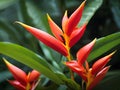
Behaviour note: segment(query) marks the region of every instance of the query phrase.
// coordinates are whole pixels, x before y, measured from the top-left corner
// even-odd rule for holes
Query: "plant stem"
[[[71,79],[74,80],[74,73],[70,68],[70,71]]]
[[[70,52],[69,41],[69,36],[66,34],[64,34],[65,45],[68,53],[67,59],[69,60],[67,61],[71,61],[72,60]],[[74,74],[72,70],[70,68],[70,75],[72,80],[74,80]]]
[[[74,80],[74,72],[70,69],[69,68],[70,72],[70,75],[72,80]],[[67,59],[69,60],[67,61],[71,61],[71,59],[72,61],[71,56],[69,52]]]

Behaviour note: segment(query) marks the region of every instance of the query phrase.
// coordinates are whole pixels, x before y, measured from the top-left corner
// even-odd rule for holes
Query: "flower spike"
[[[93,40],[93,41],[83,47],[78,51],[76,56],[77,58],[77,60],[74,60],[66,62],[65,65],[69,67],[73,72],[76,72],[80,77],[81,75],[81,78],[85,81],[86,85],[86,90],[91,90],[104,78],[110,67],[111,66],[105,66],[109,61],[115,52],[112,53],[96,61],[90,69],[89,65],[87,61],[87,58],[90,53],[90,52],[92,49],[95,43],[96,39]]]
[[[35,90],[36,86],[38,83],[36,82],[39,82],[39,78],[40,74],[38,71],[34,70],[27,75],[25,72],[17,67],[10,63],[5,59],[4,58],[5,63],[7,66],[9,70],[12,74],[13,75],[15,80],[8,80],[8,82],[12,85],[18,90]]]
[[[110,67],[111,66],[107,66],[101,70],[96,76],[93,81],[89,84],[88,83],[87,90],[91,90],[104,78]]]
[[[10,71],[13,75],[16,80],[17,80],[18,82],[19,80],[22,85],[26,85],[27,83],[26,76],[27,76],[25,72],[17,67],[8,62],[5,58],[3,58],[5,63],[6,63],[7,66]]]
[[[33,27],[27,25],[23,23],[17,21],[16,23],[20,24],[22,26],[28,31],[32,34],[38,39],[46,45],[55,50],[63,55],[67,57],[68,60],[71,60],[71,55],[70,51],[71,47],[75,45],[83,35],[86,28],[86,24],[82,25],[81,27],[77,27],[77,25],[79,22],[81,18],[82,14],[85,4],[86,0],[77,8],[78,9],[74,11],[72,15],[68,18],[67,13],[67,11],[65,11],[65,13],[62,19],[62,29],[52,20],[48,14],[47,15],[48,23],[50,27],[51,31],[52,32],[54,36],[51,35],[43,31]]]

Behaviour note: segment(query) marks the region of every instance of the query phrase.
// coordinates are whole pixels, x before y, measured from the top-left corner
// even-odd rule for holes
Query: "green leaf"
[[[85,8],[83,12],[82,17],[78,26],[81,26],[85,23],[89,22],[89,21],[97,10],[102,4],[103,0],[87,0],[87,5],[86,3]]]
[[[93,49],[88,58],[88,61],[94,60],[95,59],[108,51],[120,45],[120,32],[118,32],[113,34],[112,34],[98,39]]]
[[[120,83],[120,71],[110,71],[112,72],[108,72],[108,73],[105,78],[105,79],[102,80],[101,83],[96,86],[94,90],[120,90],[119,81]]]
[[[6,8],[11,5],[13,4],[18,0],[0,0],[0,10]]]
[[[64,83],[60,80],[62,79],[59,79],[55,73],[56,72],[51,71],[53,70],[53,67],[44,60],[40,56],[29,50],[21,46],[14,44],[6,42],[0,42],[0,53],[1,53],[10,57],[30,67],[37,70],[46,76],[57,84],[59,84]]]
[[[8,56],[30,67],[37,70],[46,76],[50,79],[55,83],[61,85],[61,84],[65,85],[71,90],[80,90],[80,86],[74,81],[65,77],[64,74],[59,73],[52,71],[55,69],[52,66],[45,61],[44,60],[43,58],[31,51],[23,47],[22,46],[7,42],[0,42],[0,53]]]

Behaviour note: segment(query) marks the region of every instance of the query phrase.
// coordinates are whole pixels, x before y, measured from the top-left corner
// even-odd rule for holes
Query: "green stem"
[[[74,80],[74,72],[70,69],[69,68],[70,72],[70,75],[72,80]],[[69,52],[67,59],[69,60],[67,61],[71,61],[71,59],[72,61],[71,56]]]
[[[74,73],[70,68],[70,71],[71,79],[74,80]]]

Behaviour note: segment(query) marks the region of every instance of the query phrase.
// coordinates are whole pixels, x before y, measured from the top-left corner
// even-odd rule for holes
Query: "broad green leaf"
[[[112,34],[98,39],[91,53],[88,58],[88,61],[94,60],[95,59],[108,51],[120,45],[120,32],[118,32],[113,34]]]
[[[32,68],[37,70],[46,76],[57,84],[59,84],[63,83],[60,78],[58,78],[56,74],[54,74],[56,73],[52,71],[53,69],[53,67],[44,60],[43,59],[43,58],[31,51],[21,46],[14,44],[6,42],[0,42],[0,53],[8,56],[28,66]]]
[[[5,8],[15,3],[17,0],[0,0],[0,10]]]
[[[10,57],[32,68],[37,70],[46,76],[50,79],[55,83],[61,85],[61,84],[65,85],[71,90],[80,90],[80,86],[74,81],[70,79],[67,79],[63,74],[52,71],[55,69],[52,66],[45,61],[44,62],[43,58],[31,51],[19,45],[14,44],[7,42],[0,42],[0,53]]]
[[[108,72],[105,78],[105,79],[102,80],[101,83],[96,86],[94,90],[120,90],[119,81],[120,83],[120,71],[118,70],[119,71],[114,71]]]
[[[92,17],[96,11],[102,4],[103,0],[86,0],[87,2],[85,6],[85,8],[83,12],[82,17],[78,26],[80,26],[84,24],[85,23],[89,22],[89,21]]]

